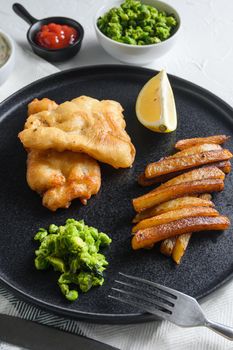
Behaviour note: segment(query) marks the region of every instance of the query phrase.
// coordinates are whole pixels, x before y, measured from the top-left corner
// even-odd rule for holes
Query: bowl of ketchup
[[[27,39],[33,50],[36,54],[49,61],[56,62],[67,60],[76,55],[80,50],[84,34],[84,29],[80,23],[70,18],[62,17],[51,17],[39,20],[30,15],[26,9],[21,4],[15,3],[13,7],[14,12],[26,21],[30,26],[27,33]]]

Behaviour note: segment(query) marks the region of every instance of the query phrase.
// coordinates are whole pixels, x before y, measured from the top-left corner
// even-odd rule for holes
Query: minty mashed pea
[[[10,55],[10,48],[6,40],[2,34],[0,32],[0,68],[5,64],[8,59]]]
[[[177,26],[177,21],[174,16],[163,11],[159,11],[154,7],[144,4],[139,0],[125,0],[119,7],[115,7],[111,9],[97,20],[97,25],[101,32],[111,39],[122,43],[134,45],[145,45],[156,44],[169,38]]]
[[[35,267],[39,270],[43,270],[52,266],[55,271],[59,271],[61,274],[58,280],[58,283],[61,291],[68,300],[73,301],[78,298],[78,288],[83,292],[87,292],[91,288],[95,286],[100,286],[104,283],[103,272],[108,264],[104,255],[99,253],[100,248],[106,247],[111,243],[111,239],[105,233],[99,232],[96,228],[85,225],[83,220],[77,221],[74,219],[67,219],[64,226],[58,226],[51,224],[48,230],[41,228],[33,238],[40,242],[39,249],[35,251]],[[70,290],[70,285],[75,286]]]

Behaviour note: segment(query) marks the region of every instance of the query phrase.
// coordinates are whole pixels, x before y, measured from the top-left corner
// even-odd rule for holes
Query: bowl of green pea
[[[180,30],[181,22],[179,14],[173,7],[168,4],[158,0],[124,0],[117,0],[99,9],[94,18],[94,25],[98,41],[105,51],[113,57],[123,62],[135,65],[145,65],[167,53],[174,45],[177,39]]]

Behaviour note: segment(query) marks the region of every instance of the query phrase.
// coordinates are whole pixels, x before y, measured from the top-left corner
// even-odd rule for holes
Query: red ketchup
[[[77,41],[78,36],[78,32],[72,27],[67,25],[63,25],[52,23],[47,24],[49,25],[43,25],[40,30],[36,35],[36,43],[41,46],[48,49],[59,49],[67,47],[73,44]]]

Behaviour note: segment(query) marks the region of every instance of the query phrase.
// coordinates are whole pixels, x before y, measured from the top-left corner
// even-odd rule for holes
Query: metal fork
[[[109,295],[109,297],[118,301],[137,307],[142,310],[148,312],[182,327],[193,327],[204,326],[221,335],[230,340],[233,340],[233,328],[214,322],[208,320],[205,316],[201,308],[196,299],[173,289],[161,285],[144,279],[121,273],[119,273],[127,282],[120,280],[114,280],[117,284],[122,286],[125,289],[116,288],[112,288],[113,291],[118,293],[120,296]]]

